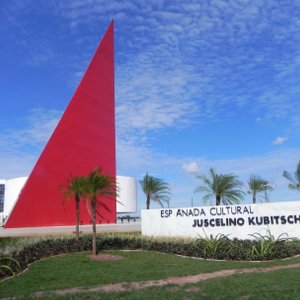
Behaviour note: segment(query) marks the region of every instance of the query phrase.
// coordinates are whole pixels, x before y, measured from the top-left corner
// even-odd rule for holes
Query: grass
[[[300,270],[298,269],[291,269],[287,270],[282,270],[265,273],[261,273],[236,275],[226,278],[220,278],[212,281],[203,282],[200,286],[202,290],[206,295],[214,295],[215,297],[232,298],[236,298],[235,299],[244,297],[244,299],[300,299],[300,293],[299,282]],[[218,291],[214,290],[216,286],[218,286]],[[207,296],[202,299],[211,299]],[[237,288],[229,288],[227,287],[239,287]]]
[[[180,300],[184,299],[195,300],[236,299],[259,300],[265,300],[300,299],[300,294],[299,281],[300,271],[296,269],[272,272],[267,274],[252,274],[236,275],[226,278],[211,280],[197,284],[189,285],[178,287],[179,286],[154,287],[130,292],[108,293],[82,293],[74,295],[56,296],[50,295],[43,297],[43,300],[54,300],[58,299],[63,300],[75,299],[88,300],[94,300],[98,299],[105,300],[123,299],[130,300],[146,300],[161,299]]]
[[[32,293],[39,291],[49,292],[54,290],[77,287],[85,288],[112,283],[140,281],[165,278],[173,276],[182,276],[210,272],[225,269],[234,269],[272,266],[300,262],[300,257],[291,259],[257,263],[249,262],[239,262],[196,260],[173,255],[153,252],[119,251],[103,251],[107,253],[124,256],[124,260],[114,261],[91,261],[87,253],[76,253],[48,258],[34,263],[30,266],[28,271],[19,276],[0,283],[0,297],[24,296],[27,300]],[[189,299],[199,299],[199,295],[204,299],[213,299],[217,298],[224,299],[238,298],[244,295],[253,297],[258,300],[256,291],[260,291],[266,295],[282,295],[281,300],[287,295],[298,295],[292,293],[300,293],[298,286],[298,279],[300,275],[300,270],[294,269],[267,273],[243,274],[236,275],[226,278],[221,278],[183,287],[173,287],[149,288],[138,291],[118,293],[84,293],[79,296],[69,295],[58,297],[51,295],[42,299],[162,299],[182,299],[184,295],[189,294]],[[188,292],[187,288],[199,289],[199,291]]]
[[[290,270],[286,270],[271,272],[267,274],[251,274],[235,275],[230,277],[211,280],[193,285],[179,286],[154,287],[136,291],[113,293],[93,293],[89,292],[72,295],[58,296],[54,296],[50,294],[43,296],[43,300],[52,299],[68,300],[70,299],[93,300],[99,299],[104,300],[124,299],[133,300],[171,299],[174,300],[190,299],[188,300],[209,299],[245,299],[262,300],[300,299],[299,277],[300,273],[300,269],[294,269]],[[35,299],[33,298],[28,298],[24,297],[24,299]]]

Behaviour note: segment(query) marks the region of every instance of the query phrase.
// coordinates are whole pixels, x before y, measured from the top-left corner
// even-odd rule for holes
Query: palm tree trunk
[[[256,202],[256,195],[257,194],[253,193],[253,204],[257,203]]]
[[[80,209],[79,205],[80,201],[79,195],[76,193],[75,197],[76,205],[76,241],[79,241],[79,230],[80,214]]]
[[[91,202],[92,210],[92,228],[93,232],[92,241],[92,255],[95,256],[96,254],[96,199],[92,198]]]
[[[146,204],[148,210],[150,207],[150,195],[147,195],[147,199]]]
[[[216,195],[216,204],[218,207],[221,203],[221,199],[220,195]]]

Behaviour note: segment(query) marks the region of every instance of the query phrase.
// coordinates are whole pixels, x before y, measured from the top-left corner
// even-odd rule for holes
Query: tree
[[[264,192],[264,195],[261,197],[265,198],[266,202],[268,200],[267,195],[267,191],[272,191],[273,189],[268,181],[263,179],[258,176],[251,175],[248,182],[248,193],[251,194],[252,194],[252,200],[254,204],[256,203],[257,199],[257,195],[263,192]]]
[[[95,168],[85,179],[84,195],[87,197],[87,200],[91,207],[92,228],[93,232],[92,249],[92,254],[96,256],[96,217],[97,213],[100,214],[97,210],[97,205],[100,205],[106,209],[108,208],[101,202],[100,198],[105,197],[113,199],[117,194],[116,179],[109,175],[103,173],[101,169]]]
[[[74,197],[75,201],[76,217],[76,231],[75,229],[76,235],[76,239],[78,242],[79,238],[79,233],[80,213],[80,197],[82,197],[84,193],[85,181],[84,177],[79,177],[71,175],[70,179],[67,185],[63,187],[64,193],[64,197],[67,199],[71,199],[69,198]]]
[[[150,201],[152,200],[157,202],[163,207],[163,202],[169,203],[170,194],[170,189],[169,184],[168,184],[163,180],[162,179],[151,176],[147,173],[146,174],[140,182],[142,189],[146,196],[146,206],[148,210],[150,207]]]
[[[203,198],[205,202],[210,199],[215,198],[216,202],[216,205],[221,205],[221,203],[225,205],[231,204],[235,204],[240,203],[243,199],[244,193],[242,190],[243,185],[241,181],[238,180],[236,176],[231,173],[229,174],[217,174],[213,168],[210,168],[208,177],[204,175],[195,177],[199,179],[204,184],[196,188],[195,192],[203,192],[207,193]]]
[[[294,176],[288,172],[286,171],[283,172],[283,176],[288,180],[290,181],[289,186],[288,184],[289,189],[296,190],[300,191],[300,160],[297,165],[297,168],[294,174]]]

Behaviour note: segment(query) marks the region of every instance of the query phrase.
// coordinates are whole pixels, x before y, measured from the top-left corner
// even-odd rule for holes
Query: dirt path
[[[103,285],[96,287],[85,289],[87,288],[75,288],[53,291],[52,290],[51,294],[56,295],[60,295],[73,294],[83,292],[116,292],[129,291],[147,288],[148,287],[159,287],[169,285],[177,285],[181,286],[186,284],[197,283],[207,280],[222,277],[230,276],[235,274],[256,273],[268,272],[280,270],[296,268],[300,268],[300,263],[281,266],[277,266],[261,268],[255,268],[233,269],[224,270],[207,273],[202,273],[200,274],[181,277],[171,277],[164,279],[158,280],[154,280],[135,282],[122,282],[120,283]],[[47,293],[43,292],[38,292],[32,295],[38,298],[42,297]]]

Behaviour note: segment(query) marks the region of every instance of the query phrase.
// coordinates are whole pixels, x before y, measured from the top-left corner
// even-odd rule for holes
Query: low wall
[[[157,237],[161,236],[174,237],[202,237],[221,234],[228,235],[229,238],[250,239],[252,234],[259,233],[265,236],[269,231],[276,238],[285,232],[289,237],[300,239],[300,201],[294,201],[292,202],[282,202],[258,204],[220,206],[209,206],[182,208],[142,210],[141,215],[142,234],[146,236],[153,236]]]

